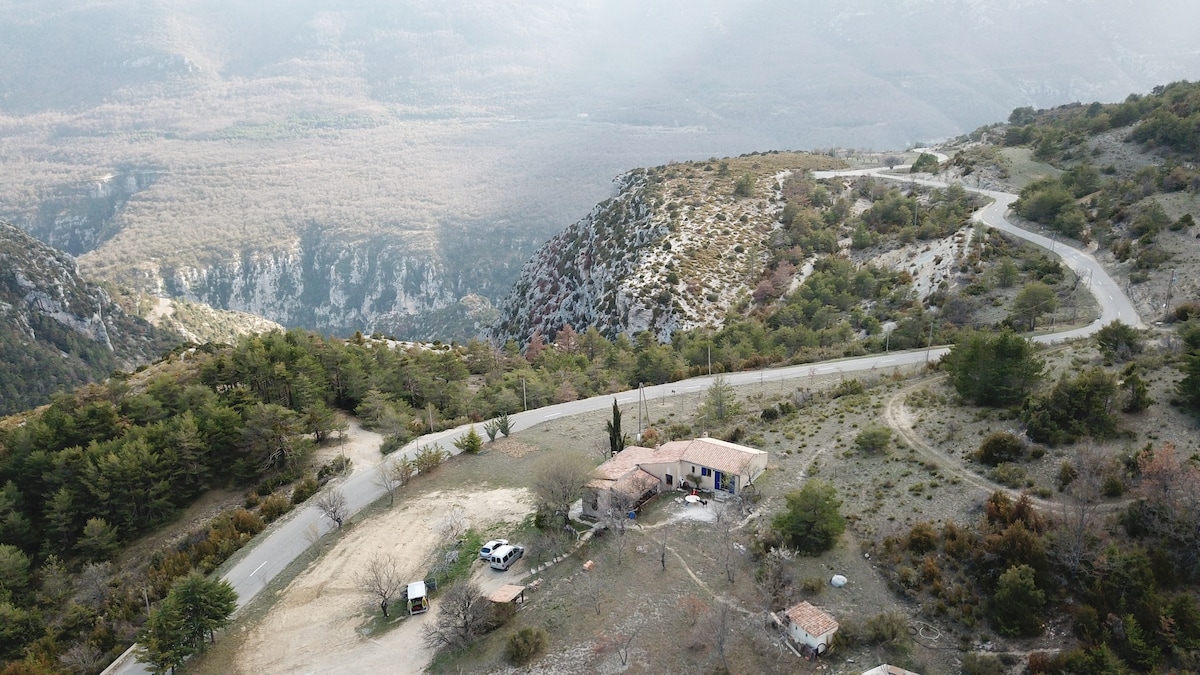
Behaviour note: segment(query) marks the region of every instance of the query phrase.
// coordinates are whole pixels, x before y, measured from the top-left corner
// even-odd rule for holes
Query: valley
[[[1200,142],[1200,95],[1196,8],[1178,0],[1148,5],[1010,0],[770,1],[556,3],[549,0],[385,3],[73,0],[55,5],[13,0],[0,28],[0,675],[311,672],[500,673],[819,672],[858,675],[883,662],[921,674],[1200,673]],[[816,663],[801,661],[801,600],[837,619]],[[520,555],[491,566],[476,554],[492,538],[520,545]],[[410,617],[402,589],[423,579],[432,610]],[[526,585],[519,605],[487,599],[505,583]]]
[[[334,6],[324,2],[233,7],[220,3],[73,3],[56,12],[29,3],[0,23],[5,67],[0,86],[0,216],[78,258],[86,274],[147,293],[257,314],[283,325],[348,336],[356,330],[425,339],[465,340],[480,334],[535,249],[613,193],[610,180],[636,167],[787,148],[901,148],[964,133],[1019,106],[1050,106],[1065,100],[1114,100],[1196,69],[1189,35],[1165,5],[1132,13],[1117,6],[1077,16],[1054,6],[987,2],[897,3],[888,14],[861,0],[836,8],[820,3],[769,3],[753,14],[729,0],[645,7],[627,2],[562,11],[553,3],[496,0],[465,6]],[[909,48],[893,48],[896,35],[939,35]]]

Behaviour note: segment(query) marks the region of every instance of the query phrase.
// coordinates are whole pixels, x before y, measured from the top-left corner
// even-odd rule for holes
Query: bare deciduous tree
[[[1140,506],[1146,527],[1170,544],[1171,552],[1177,557],[1181,566],[1193,572],[1200,567],[1200,468],[1179,453],[1172,443],[1165,443],[1160,447],[1143,454],[1139,461],[1139,468],[1142,478],[1138,493],[1142,500]]]
[[[394,499],[396,491],[400,486],[400,482],[394,471],[394,465],[388,462],[384,462],[376,466],[375,471],[375,481],[387,494],[389,498],[389,505],[394,505]]]
[[[659,527],[652,535],[660,561],[661,569],[665,571],[668,548],[668,533],[666,527]]]
[[[1110,468],[1105,460],[1089,446],[1079,454],[1072,463],[1074,478],[1063,490],[1065,496],[1053,521],[1053,528],[1048,535],[1050,553],[1067,572],[1067,583],[1073,581],[1079,570],[1090,556],[1099,551],[1100,537],[1100,508],[1103,498],[1103,483]]]
[[[689,625],[695,626],[698,619],[708,611],[708,605],[700,598],[694,595],[690,595],[682,597],[678,600],[678,604],[681,609],[689,619]]]
[[[388,608],[404,584],[404,577],[398,568],[397,562],[393,556],[387,555],[376,555],[368,564],[365,570],[355,578],[360,589],[378,603],[384,617],[389,617]]]
[[[344,520],[346,516],[347,503],[344,493],[337,489],[326,491],[316,502],[316,506],[328,517],[336,523],[339,529],[343,526]]]
[[[728,640],[733,629],[734,617],[734,610],[727,602],[719,601],[710,612],[704,625],[710,644],[714,647],[723,667],[725,672],[729,672],[728,657]]]
[[[96,647],[87,643],[77,643],[59,656],[59,662],[71,672],[96,672],[104,668],[108,661],[104,659],[105,655]]]
[[[755,578],[761,604],[764,611],[773,611],[789,605],[791,600],[791,593],[794,581],[789,562],[795,557],[795,552],[785,548],[773,548],[763,558],[755,574]]]
[[[112,579],[111,562],[90,562],[85,564],[76,580],[76,590],[75,599],[79,604],[97,609],[105,603],[112,592]]]
[[[724,568],[728,583],[733,583],[735,579],[735,536],[739,511],[728,503],[715,502],[711,505],[716,515],[713,527],[720,550],[719,558]]]
[[[424,643],[431,649],[447,648],[453,650],[461,650],[489,631],[493,624],[493,609],[490,602],[483,596],[479,585],[469,582],[461,582],[448,589],[441,599],[436,620],[425,625],[422,630]]]
[[[601,615],[602,602],[604,598],[605,585],[601,578],[597,569],[593,568],[592,570],[583,574],[580,582],[584,592],[585,597],[590,600],[595,610],[597,616]]]
[[[443,542],[454,542],[461,538],[470,526],[469,520],[463,507],[457,505],[448,509],[438,521],[437,532]]]
[[[634,630],[617,634],[605,634],[600,636],[597,640],[594,651],[599,654],[604,654],[612,652],[617,654],[622,666],[627,665],[632,643],[637,634]]]
[[[548,455],[539,460],[534,470],[532,490],[544,506],[552,513],[565,521],[571,504],[582,495],[584,488],[591,477],[594,468],[591,462],[583,454],[568,452],[561,452]]]
[[[568,540],[566,531],[558,528],[552,528],[539,531],[529,552],[531,556],[531,563],[535,568],[554,558],[565,550]]]

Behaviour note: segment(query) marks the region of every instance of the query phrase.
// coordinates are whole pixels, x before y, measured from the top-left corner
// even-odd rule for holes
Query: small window
[[[711,475],[711,469],[710,469],[706,467],[702,467],[701,470],[701,475],[702,477],[706,477]]]

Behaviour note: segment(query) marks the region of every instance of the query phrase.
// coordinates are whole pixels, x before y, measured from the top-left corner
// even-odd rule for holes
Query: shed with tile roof
[[[830,643],[839,626],[838,622],[831,615],[807,602],[800,602],[787,610],[785,614],[789,637],[796,643],[817,651],[822,654]]]

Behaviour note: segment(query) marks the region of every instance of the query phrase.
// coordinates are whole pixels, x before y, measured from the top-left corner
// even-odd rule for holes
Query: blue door
[[[722,472],[714,470],[714,489],[719,490],[723,489],[722,486],[723,475]]]

